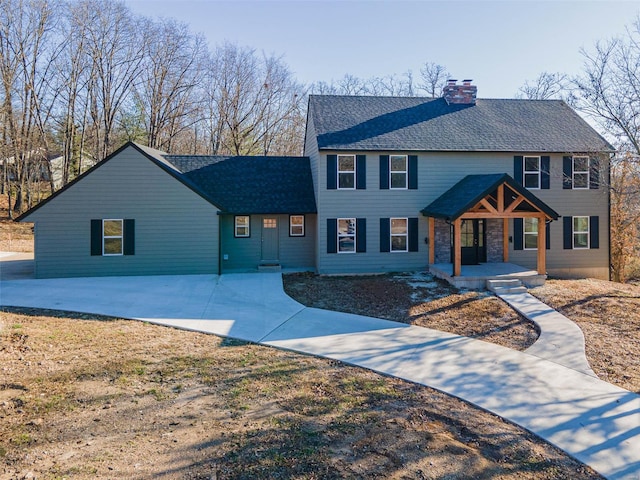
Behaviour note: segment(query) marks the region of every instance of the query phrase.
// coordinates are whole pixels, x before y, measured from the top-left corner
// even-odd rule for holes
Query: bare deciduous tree
[[[595,120],[612,143],[618,147],[618,154],[612,161],[611,180],[610,187],[612,211],[612,278],[617,281],[625,281],[625,270],[629,257],[637,248],[639,241],[636,225],[640,217],[638,202],[640,190],[638,158],[640,157],[640,18],[632,25],[624,36],[596,44],[594,51],[582,51],[585,61],[583,75],[575,79],[577,107]]]
[[[443,88],[450,77],[450,75],[445,67],[439,64],[432,62],[426,62],[420,70],[422,82],[420,88],[426,92],[431,98],[436,98],[441,96]]]
[[[410,70],[399,76],[393,74],[380,77],[373,77],[366,79],[361,78],[350,74],[346,74],[338,80],[330,83],[322,82],[318,82],[311,85],[309,93],[323,95],[344,95],[355,96],[360,95],[383,96],[413,96],[415,89],[412,72]]]
[[[2,130],[3,144],[2,155],[10,200],[10,215],[21,212],[32,203],[32,182],[39,180],[47,158],[49,141],[47,129],[52,102],[48,73],[59,48],[51,38],[51,33],[55,19],[53,15],[54,2],[45,0],[5,0],[0,5],[0,71],[2,78]],[[12,206],[10,197],[13,193],[16,197]]]
[[[114,148],[115,140],[114,135],[118,117],[125,105],[126,101],[130,100],[132,89],[139,80],[148,38],[141,24],[141,19],[132,16],[125,4],[118,0],[83,0],[78,7],[92,13],[92,19],[87,28],[87,51],[90,57],[91,67],[90,80],[88,85],[89,93],[90,116],[93,122],[94,154],[97,159],[105,158]]]
[[[570,93],[569,77],[565,74],[561,73],[555,73],[543,72],[532,82],[526,81],[524,85],[520,87],[516,97],[520,98],[540,100],[557,99],[567,99]]]
[[[192,120],[188,120],[193,112],[198,108],[199,99],[195,95],[198,85],[202,80],[206,49],[204,36],[192,34],[186,24],[182,24],[170,19],[157,21],[145,20],[145,29],[149,34],[142,71],[141,80],[136,89],[137,107],[141,109],[141,116],[144,120],[148,146],[169,151],[172,149],[172,140],[185,129],[192,127]]]
[[[291,127],[290,122],[298,123],[303,122],[301,115],[301,104],[304,95],[303,88],[294,80],[293,76],[281,59],[271,56],[258,57],[254,50],[227,43],[216,49],[210,62],[209,75],[209,128],[211,139],[212,153],[241,155],[274,153],[274,146],[280,143],[276,140],[281,130]],[[292,148],[301,152],[301,140]]]
[[[611,162],[611,182],[610,186],[611,192],[611,272],[613,281],[623,282],[627,278],[629,261],[638,254],[638,240],[640,236],[640,157],[633,155],[629,152],[625,152]]]

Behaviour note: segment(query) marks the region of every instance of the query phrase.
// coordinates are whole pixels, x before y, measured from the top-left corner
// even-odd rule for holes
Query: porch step
[[[261,272],[281,272],[281,266],[282,265],[273,263],[274,264],[262,264],[258,266],[258,271]]]
[[[499,295],[502,294],[527,293],[527,289],[523,286],[521,281],[517,279],[488,279],[486,282],[487,289]]]

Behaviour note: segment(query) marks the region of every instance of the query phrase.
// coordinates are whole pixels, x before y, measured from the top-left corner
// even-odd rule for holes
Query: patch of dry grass
[[[548,280],[544,286],[530,290],[530,293],[560,312],[580,326],[585,336],[587,358],[592,368],[600,378],[636,393],[640,393],[640,286],[591,279],[581,280]]]
[[[8,218],[8,199],[7,195],[0,195],[0,251],[11,252],[33,252],[34,247],[33,238],[33,224],[29,223],[18,223]]]
[[[594,479],[600,476],[532,435],[492,415],[430,389],[335,362],[195,333],[130,321],[23,309],[0,310],[0,478],[124,478],[313,479],[364,478]]]
[[[392,274],[363,276],[321,276],[309,273],[283,275],[285,292],[306,306],[335,310],[397,321],[445,331],[486,341],[519,350],[524,350],[533,344],[539,335],[533,324],[522,317],[495,296],[484,292],[458,290],[446,282],[427,275]]]

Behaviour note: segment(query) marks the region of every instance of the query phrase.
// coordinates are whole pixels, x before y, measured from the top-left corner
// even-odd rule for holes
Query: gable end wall
[[[36,276],[40,278],[55,277],[129,275],[194,274],[218,273],[218,210],[131,146],[125,149],[30,215],[26,220],[35,222],[35,256]],[[90,220],[106,218],[135,219],[135,255],[106,257],[90,255]]]

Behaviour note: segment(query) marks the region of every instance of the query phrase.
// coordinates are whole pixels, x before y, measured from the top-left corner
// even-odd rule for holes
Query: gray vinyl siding
[[[35,222],[36,233],[35,252],[36,277],[51,277],[181,274],[205,274],[218,273],[218,217],[216,208],[170,175],[131,146],[110,159],[88,175],[31,214],[26,220]],[[135,219],[135,255],[119,256],[90,256],[90,225],[91,219]]]
[[[362,154],[362,151],[322,151],[315,172],[317,176],[318,220],[317,268],[320,273],[347,273],[414,270],[426,268],[428,261],[428,246],[424,240],[428,233],[428,223],[419,211],[468,174],[507,173],[514,176],[513,155],[542,155],[535,152],[496,153],[474,152],[399,152],[383,151],[367,152],[366,190],[327,190],[326,161],[327,154]],[[573,251],[562,249],[562,221],[553,222],[551,228],[551,250],[547,250],[547,268],[551,275],[578,275],[580,271],[590,276],[607,277],[609,241],[608,200],[606,189],[590,190],[562,190],[562,154],[551,154],[551,189],[531,191],[561,215],[598,215],[600,219],[600,249]],[[367,253],[327,254],[327,218],[341,218],[346,217],[367,218]],[[419,252],[379,253],[379,219],[390,217],[419,217]],[[418,154],[418,190],[379,190],[379,156],[393,154]],[[515,251],[510,243],[510,261],[535,268],[536,251]],[[601,161],[601,177],[606,179],[606,161]],[[513,236],[513,222],[510,222],[510,235]]]
[[[599,216],[599,249],[564,250],[563,245],[563,225],[562,217],[550,224],[550,249],[546,251],[547,272],[550,276],[583,278],[588,277],[609,279],[609,229],[610,231],[608,185],[608,160],[606,156],[600,158],[600,189],[588,189],[564,190],[562,184],[562,164],[563,154],[551,155],[550,164],[550,190],[531,190],[531,192],[554,209],[562,216]],[[515,263],[535,269],[537,258],[537,250],[513,251],[513,243],[510,243],[509,259]],[[513,221],[509,226],[509,234],[513,235]],[[509,173],[513,176],[513,167]]]
[[[313,115],[309,113],[307,121],[306,133],[305,134],[304,156],[308,156],[310,159],[310,165],[312,174],[316,204],[318,203],[318,173],[319,153],[314,124],[313,119]]]
[[[418,190],[379,190],[379,155],[395,152],[366,152],[366,190],[327,190],[326,154],[363,154],[363,152],[343,151],[321,151],[318,173],[318,272],[326,274],[343,273],[361,273],[424,270],[428,263],[428,245],[423,241],[428,233],[427,219],[420,214],[420,210],[426,206],[425,195],[429,180],[422,157],[418,159]],[[367,234],[366,253],[343,253],[327,254],[327,218],[351,218],[366,218]],[[418,252],[380,252],[380,218],[418,218]]]
[[[324,172],[324,190],[326,193],[326,163],[321,165],[321,158],[318,146],[312,112],[308,111],[305,138],[304,155],[310,157],[310,165],[314,188],[314,193],[316,201],[317,211],[321,213],[322,209],[319,183],[321,180],[318,172]],[[320,262],[321,253],[318,247],[318,232],[316,228],[314,243],[314,259],[313,264],[317,271]],[[324,162],[326,162],[326,157],[323,156]]]
[[[316,214],[306,214],[305,219],[305,236],[289,237],[289,215],[250,215],[250,237],[236,238],[234,234],[234,215],[220,215],[221,235],[222,272],[245,272],[256,271],[262,260],[262,240],[261,235],[263,218],[277,218],[279,247],[279,263],[283,269],[315,269]]]

